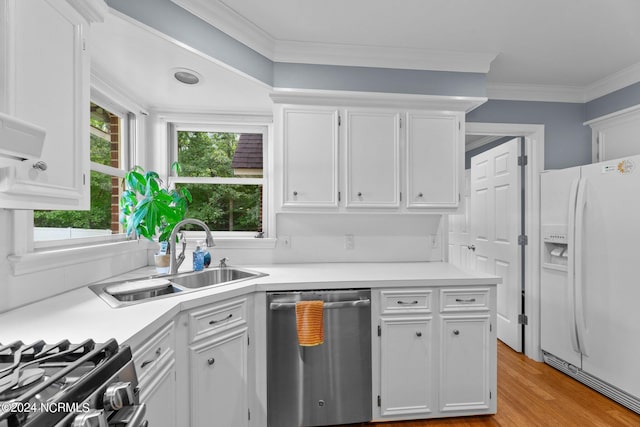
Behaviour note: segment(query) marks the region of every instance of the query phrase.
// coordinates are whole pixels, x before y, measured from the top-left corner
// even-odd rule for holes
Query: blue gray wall
[[[556,169],[587,164],[591,162],[591,132],[589,127],[583,125],[585,114],[585,104],[572,103],[540,102],[494,100],[490,100],[467,115],[467,122],[511,123],[526,124],[545,124],[545,169]]]
[[[139,21],[224,63],[271,86],[281,88],[294,88],[360,91],[486,97],[486,75],[479,73],[469,73],[340,66],[281,63],[275,63],[178,6],[169,0],[106,0],[107,4],[114,9]]]
[[[636,83],[586,103],[586,107],[585,122],[629,107],[630,107],[640,104],[640,82]]]

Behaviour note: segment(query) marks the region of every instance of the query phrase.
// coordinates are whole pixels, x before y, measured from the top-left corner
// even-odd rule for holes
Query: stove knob
[[[103,402],[105,410],[118,410],[125,406],[132,405],[134,400],[132,386],[130,382],[118,382],[108,386],[103,398]]]
[[[103,410],[90,410],[76,416],[72,423],[72,427],[108,427],[108,423]]]

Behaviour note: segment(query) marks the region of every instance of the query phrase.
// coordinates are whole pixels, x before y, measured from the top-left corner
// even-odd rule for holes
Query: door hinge
[[[402,118],[399,118],[399,127],[402,128]]]
[[[526,314],[519,314],[518,317],[518,324],[527,325],[528,325],[528,316],[527,318]]]
[[[250,346],[250,337],[251,336],[247,335],[247,345]]]
[[[381,327],[382,326],[378,325],[377,329],[378,333],[379,338],[381,335]]]
[[[492,397],[492,393],[490,389],[489,394],[489,398],[491,401]]]
[[[250,409],[248,409],[248,420],[251,420],[251,416]]]
[[[338,202],[342,201],[341,200],[341,192],[338,192]]]
[[[517,161],[518,166],[526,166],[528,163],[528,156],[524,155],[520,156],[519,156]]]
[[[400,202],[402,202],[402,192],[400,192],[399,195]]]
[[[341,126],[341,117],[342,116],[338,115],[338,126]]]
[[[518,245],[528,245],[528,236],[526,235],[519,235],[518,238]]]
[[[458,121],[458,129],[461,130],[461,123],[462,122]]]
[[[86,174],[83,173],[83,186],[86,185]]]
[[[490,322],[489,327],[491,333],[492,331],[492,325]]]
[[[380,407],[381,407],[381,397],[379,394],[377,397],[377,406]]]
[[[599,134],[596,138],[596,162],[599,162],[600,160],[600,136]]]

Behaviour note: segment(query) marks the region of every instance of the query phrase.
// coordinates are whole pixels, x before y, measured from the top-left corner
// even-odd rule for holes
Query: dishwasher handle
[[[330,302],[325,302],[323,306],[326,309],[338,309],[342,308],[365,307],[371,305],[370,299],[363,299],[361,300],[344,301]],[[295,308],[296,303],[283,303],[273,302],[269,305],[270,310],[283,310]]]

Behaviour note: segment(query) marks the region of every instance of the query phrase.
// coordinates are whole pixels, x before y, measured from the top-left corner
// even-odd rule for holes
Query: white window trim
[[[263,122],[255,123],[242,122],[238,123],[218,122],[214,119],[208,120],[183,122],[177,118],[168,125],[168,135],[170,158],[170,164],[178,160],[177,133],[181,131],[204,132],[253,133],[261,133],[263,137],[263,178],[198,177],[185,177],[169,176],[169,185],[173,186],[177,183],[214,184],[263,185],[262,220],[263,237],[257,238],[257,232],[242,232],[216,231],[212,232],[217,247],[224,248],[266,248],[270,249],[275,248],[277,243],[275,227],[275,218],[272,218],[271,201],[273,196],[270,190],[269,178],[273,136],[272,124]],[[198,235],[198,232],[184,233],[188,240],[200,240],[195,237],[190,237],[191,233]]]

